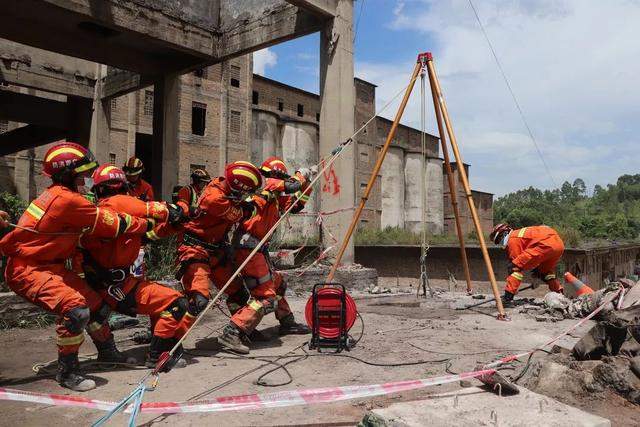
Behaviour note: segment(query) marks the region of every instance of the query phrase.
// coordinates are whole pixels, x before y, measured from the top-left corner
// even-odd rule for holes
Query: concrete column
[[[320,93],[321,101],[320,124],[320,157],[328,157],[333,149],[352,135],[354,131],[354,105],[355,99],[352,34],[353,0],[337,0],[337,16],[329,21],[321,33],[320,50]],[[354,146],[352,145],[342,153],[331,169],[326,172],[320,183],[320,210],[325,211],[353,207],[355,203],[355,165]],[[346,233],[354,211],[349,210],[344,212],[326,217],[324,224],[334,236],[341,240]],[[343,264],[353,263],[353,241],[352,239],[342,259]],[[329,236],[323,236],[324,244],[329,246],[331,242]]]
[[[109,112],[107,108],[106,103],[102,101],[102,79],[106,74],[106,66],[97,63],[96,67],[97,69],[96,76],[97,74],[93,103],[93,111],[91,121],[89,145],[89,149],[92,151],[99,163],[106,163],[109,159],[110,131],[110,121]]]
[[[67,121],[69,125],[69,128],[67,132],[67,138],[71,141],[78,143],[86,147],[89,147],[92,126],[93,106],[93,100],[91,99],[68,96],[67,99]]]
[[[172,188],[178,181],[178,149],[179,143],[178,138],[180,103],[180,75],[167,75],[160,78],[154,86],[153,136],[152,159],[152,183],[157,199],[171,200]]]

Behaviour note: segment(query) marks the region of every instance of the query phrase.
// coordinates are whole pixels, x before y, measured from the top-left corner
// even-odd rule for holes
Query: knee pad
[[[72,333],[77,334],[82,332],[87,325],[89,321],[90,317],[90,311],[88,307],[77,307],[68,311],[64,316],[64,325],[67,330]]]
[[[97,309],[99,310],[97,310],[92,313],[91,312],[90,318],[91,322],[94,322],[99,324],[103,324],[108,320],[111,313],[111,309],[109,305],[105,304],[104,304]]]
[[[171,305],[165,310],[169,311],[176,321],[180,321],[183,317],[189,308],[189,303],[186,297],[180,297],[176,299],[171,303]]]

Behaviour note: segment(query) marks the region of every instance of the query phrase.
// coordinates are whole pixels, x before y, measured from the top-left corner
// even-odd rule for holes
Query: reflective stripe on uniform
[[[522,273],[518,272],[515,272],[511,273],[511,276],[520,281],[522,281],[524,277]]]
[[[544,281],[552,280],[557,278],[555,274],[553,273],[549,273],[551,274],[547,274],[544,278]]]
[[[272,279],[272,277],[270,273],[267,274],[259,278],[257,278],[258,283],[261,285],[265,283],[266,283]]]
[[[257,312],[260,312],[263,308],[262,304],[256,300],[251,300],[250,302],[249,300],[248,306],[252,309]]]
[[[79,334],[79,335],[67,337],[62,337],[58,336],[57,339],[57,345],[62,346],[66,346],[77,345],[81,344],[84,340],[84,336],[83,334]]]
[[[169,318],[169,317],[173,318],[173,317],[172,313],[166,310],[164,310],[160,313],[160,317],[163,318]]]
[[[295,197],[299,199],[301,201],[307,203],[310,198],[310,196],[300,191],[298,191],[297,193],[296,191]]]
[[[124,218],[126,225],[126,230],[128,231],[130,227],[132,222],[132,218],[131,215],[124,213]]]
[[[34,218],[38,221],[39,220],[44,216],[45,211],[36,205],[32,202],[28,207],[26,211],[28,213]]]
[[[103,326],[103,324],[96,322],[92,322],[87,325],[88,332],[94,332],[100,330]]]
[[[155,231],[156,230],[152,230],[146,233],[146,237],[151,240],[159,240],[160,238]]]
[[[520,229],[517,236],[519,238],[523,238],[528,227],[523,227],[525,228]]]

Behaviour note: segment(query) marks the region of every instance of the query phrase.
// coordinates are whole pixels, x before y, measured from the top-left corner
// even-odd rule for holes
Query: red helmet
[[[493,229],[489,237],[495,244],[499,244],[502,240],[504,237],[504,235],[512,230],[512,228],[509,224],[505,223],[498,223]]]
[[[224,176],[231,190],[235,192],[253,192],[259,189],[262,184],[262,180],[260,172],[252,163],[244,161],[236,161],[225,166]]]
[[[277,157],[273,156],[266,159],[262,164],[260,170],[264,172],[266,176],[272,171],[274,171],[288,175],[288,171],[286,166],[283,160]]]
[[[141,173],[144,169],[144,165],[142,161],[138,158],[134,156],[128,159],[126,163],[122,169],[126,175],[137,175]]]
[[[93,154],[87,148],[75,143],[65,141],[55,145],[48,150],[44,157],[43,168],[43,174],[49,177],[61,178],[66,174],[73,176],[82,172],[88,171],[98,166]]]
[[[112,189],[120,189],[127,185],[127,180],[125,174],[121,169],[111,164],[106,164],[97,168],[93,174],[93,181],[94,187],[102,186],[111,188]]]

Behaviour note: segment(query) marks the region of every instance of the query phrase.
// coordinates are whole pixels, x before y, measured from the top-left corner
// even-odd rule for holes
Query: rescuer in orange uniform
[[[553,228],[543,225],[526,227],[514,230],[507,224],[498,224],[494,228],[490,236],[494,243],[504,247],[510,260],[509,267],[509,273],[503,299],[506,304],[511,304],[523,278],[523,272],[532,270],[534,276],[543,280],[549,287],[551,291],[562,293],[563,289],[555,273],[556,267],[564,251],[564,243],[558,234]]]
[[[146,363],[147,367],[154,367],[162,353],[171,349],[192,323],[194,318],[187,312],[188,301],[180,292],[157,283],[133,275],[134,265],[143,242],[143,235],[122,235],[112,240],[105,240],[90,236],[82,236],[81,243],[83,258],[83,268],[87,282],[94,289],[99,292],[111,308],[121,313],[134,317],[138,314],[149,315],[153,334]],[[182,209],[174,205],[157,202],[144,202],[127,194],[127,182],[124,172],[115,166],[107,164],[99,167],[93,174],[94,187],[93,191],[97,198],[99,208],[105,208],[136,217],[146,218],[166,224],[175,225],[187,220]],[[168,370],[173,368],[182,353],[181,348],[174,355],[174,359],[164,367]],[[155,230],[146,234],[158,238]]]
[[[268,245],[266,244],[256,253],[242,270],[242,278],[251,295],[235,295],[231,298],[229,306],[232,316],[222,335],[218,338],[218,342],[228,349],[241,353],[249,353],[249,348],[243,342],[242,338],[246,336],[255,339],[252,334],[264,315],[274,312],[280,323],[280,334],[307,334],[311,332],[307,326],[296,322],[293,314],[285,298],[286,284],[279,273],[272,268],[269,258]],[[308,169],[302,169],[291,178],[283,161],[276,157],[270,157],[261,165],[261,171],[267,178],[264,188],[259,194],[253,196],[252,201],[257,208],[256,214],[242,223],[240,227],[239,238],[234,256],[235,264],[222,267],[227,276],[231,275],[235,266],[241,265],[248,257],[253,250],[280,218],[281,214],[295,203],[291,212],[296,213],[300,212],[309,198],[312,189],[307,184],[312,172]],[[244,334],[239,336],[238,329]],[[238,303],[245,303],[241,307]]]
[[[203,169],[194,169],[191,174],[191,184],[186,186],[180,187],[177,192],[174,192],[174,202],[190,208],[190,211],[198,207],[198,199],[202,191],[211,180],[209,173]]]
[[[75,273],[65,268],[65,261],[74,254],[80,234],[97,238],[112,239],[124,234],[142,235],[153,228],[153,222],[97,207],[81,195],[92,187],[91,173],[97,164],[91,152],[78,144],[64,142],[51,147],[44,156],[43,173],[52,179],[52,184],[36,199],[31,203],[18,222],[19,227],[8,234],[0,241],[0,249],[8,258],[5,276],[7,285],[17,294],[48,311],[60,315],[57,323],[58,365],[57,381],[64,387],[77,391],[85,391],[95,388],[95,382],[84,377],[79,369],[78,350],[84,339],[83,329],[87,329],[98,350],[98,360],[109,362],[126,362],[127,358],[118,351],[107,323],[109,309],[98,293],[91,289],[86,282]]]
[[[250,162],[236,161],[225,166],[224,176],[212,180],[204,189],[200,196],[196,216],[184,225],[183,241],[178,248],[178,257],[180,265],[179,276],[190,302],[191,313],[196,315],[202,311],[208,303],[210,295],[210,285],[212,281],[219,289],[227,282],[223,274],[214,277],[214,271],[227,263],[231,262],[227,235],[233,226],[241,221],[244,216],[253,214],[254,206],[244,201],[247,196],[260,188],[262,182],[260,171]],[[228,295],[237,293],[239,285],[235,283],[226,290]]]
[[[126,163],[122,169],[125,173],[129,184],[129,194],[134,197],[141,199],[143,201],[154,201],[154,195],[152,186],[140,176],[144,169],[143,161],[135,157],[131,157]]]

